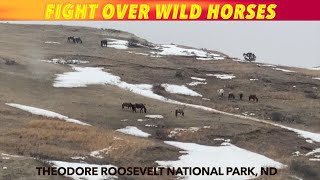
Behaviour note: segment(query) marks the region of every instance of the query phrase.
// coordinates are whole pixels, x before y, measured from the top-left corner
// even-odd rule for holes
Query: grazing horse
[[[178,114],[182,114],[180,115],[184,116],[184,112],[183,109],[179,109],[181,108],[177,109],[176,108],[175,113],[176,118]]]
[[[229,93],[228,96],[228,100],[231,99],[235,99],[235,95],[233,93]]]
[[[74,37],[73,43],[78,43],[82,44],[82,39],[79,37]]]
[[[243,93],[239,93],[239,97],[241,101],[243,98]]]
[[[258,102],[258,97],[255,95],[250,95],[249,97],[249,101],[251,101],[251,99],[254,101]]]
[[[122,108],[123,110],[125,106],[126,107],[129,109],[132,109],[132,103],[124,103],[122,104]]]
[[[223,97],[224,95],[224,90],[222,89],[218,89],[217,92],[219,97]]]
[[[107,40],[101,40],[101,47],[107,47]]]
[[[74,42],[74,36],[69,36],[67,40],[69,42]]]
[[[132,105],[132,111],[135,112],[136,112],[136,109],[140,109],[140,113],[145,112],[143,113],[147,113],[147,110],[144,104],[140,103],[141,104],[135,103],[137,104]]]

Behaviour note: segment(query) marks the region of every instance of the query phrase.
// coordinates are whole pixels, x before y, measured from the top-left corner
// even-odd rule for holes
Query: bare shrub
[[[285,118],[281,113],[277,112],[272,112],[271,114],[271,118],[274,122],[275,121],[279,122],[284,120]]]
[[[175,74],[175,78],[176,77],[180,79],[183,79],[184,78],[183,71],[181,70],[177,70]]]
[[[10,60],[6,59],[5,62],[6,65],[16,65],[17,64],[14,60]]]
[[[153,88],[152,89],[154,93],[160,95],[164,95],[165,93],[166,92],[164,87],[162,86],[160,85],[162,84],[157,84],[153,85]]]

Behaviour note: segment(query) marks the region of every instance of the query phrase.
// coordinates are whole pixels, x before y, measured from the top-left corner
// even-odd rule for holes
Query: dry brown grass
[[[46,119],[42,120],[33,120],[27,123],[26,127],[19,129],[14,129],[4,136],[0,136],[0,144],[12,149],[18,153],[23,154],[29,153],[31,155],[42,157],[69,158],[73,156],[83,156],[88,155],[91,151],[103,149],[112,146],[113,150],[110,151],[107,156],[115,160],[124,157],[133,158],[137,152],[153,145],[154,143],[149,140],[124,135],[110,130],[110,131],[101,130],[91,126],[84,126],[57,120],[51,120]]]

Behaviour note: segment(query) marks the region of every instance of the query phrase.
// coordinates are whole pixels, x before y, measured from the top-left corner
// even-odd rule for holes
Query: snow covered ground
[[[202,95],[194,91],[183,85],[179,85],[167,84],[163,84],[160,86],[164,87],[167,92],[175,94],[179,94],[193,96],[197,96],[202,97]]]
[[[220,54],[209,53],[206,51],[197,49],[189,48],[184,48],[177,45],[172,44],[170,45],[158,45],[155,49],[161,52],[152,52],[150,53],[154,55],[167,56],[169,55],[174,56],[192,56],[196,57],[197,60],[221,60],[225,58],[219,55]]]
[[[46,41],[45,44],[60,44],[62,43],[58,42]]]
[[[93,176],[87,175],[78,175],[75,173],[72,175],[66,175],[66,177],[69,177],[75,180],[108,180],[117,179],[117,176],[106,175],[102,175],[101,172],[101,168],[111,168],[109,167],[117,168],[116,166],[110,165],[99,165],[95,164],[79,163],[70,162],[56,161],[48,161],[48,163],[54,167],[58,167],[56,168],[62,167],[66,168],[67,167],[71,167],[75,169],[78,168],[83,168],[83,169],[87,167],[92,168],[94,167],[97,168],[98,175],[91,175]],[[81,172],[80,169],[79,172]]]
[[[42,109],[29,106],[22,105],[18,104],[10,103],[6,103],[6,105],[20,109],[28,112],[35,115],[43,116],[51,118],[55,118],[65,120],[67,122],[74,123],[82,125],[86,125],[90,126],[89,124],[81,122],[81,121],[74,119],[68,117],[54,112]]]
[[[164,117],[161,115],[145,115],[146,118],[157,119],[161,119]]]
[[[315,77],[311,79],[320,80],[320,77]]]
[[[171,161],[156,161],[160,166],[171,167],[221,167],[221,171],[225,174],[224,176],[183,176],[187,179],[199,179],[203,180],[210,179],[244,179],[255,178],[255,177],[243,175],[244,176],[230,175],[226,175],[226,167],[254,167],[256,168],[252,171],[260,176],[260,167],[275,167],[279,169],[287,166],[282,164],[264,156],[238,147],[226,142],[222,143],[222,146],[209,146],[201,145],[194,143],[189,143],[170,141],[165,141],[165,143],[176,147],[182,149],[181,153],[184,153],[179,158],[179,160]]]
[[[245,119],[263,123],[289,130],[295,132],[300,136],[304,138],[314,140],[312,141],[320,142],[320,134],[297,129],[293,128],[270,122],[269,121],[241,115],[238,114],[228,113],[204,106],[192,104],[184,103],[166,98],[162,96],[155,94],[152,90],[152,85],[146,84],[130,84],[120,80],[121,78],[110,73],[102,71],[104,68],[82,67],[76,67],[72,68],[77,72],[69,72],[62,74],[58,75],[53,85],[56,87],[84,87],[91,84],[107,84],[114,85],[120,88],[125,89],[137,94],[147,97],[170,103],[178,105],[186,106],[207,111],[218,113],[231,116]]]
[[[213,76],[219,79],[224,79],[222,80],[229,79],[233,79],[237,77],[232,74],[205,74],[208,76]]]
[[[191,79],[199,81],[206,81],[206,79],[197,77],[191,77]]]
[[[108,42],[107,47],[111,47],[117,49],[123,50],[124,49],[128,49],[128,41],[124,40],[115,39],[109,38],[107,38]]]
[[[132,126],[126,126],[125,128],[119,129],[115,131],[121,132],[125,134],[134,135],[134,136],[143,137],[148,137],[152,135],[142,131],[136,127]]]
[[[281,71],[289,73],[294,73],[295,71],[285,69],[279,68],[272,68],[275,70]]]
[[[76,60],[72,60],[56,59],[52,59],[50,60],[41,60],[42,62],[46,62],[56,64],[85,64],[90,62],[88,61]]]

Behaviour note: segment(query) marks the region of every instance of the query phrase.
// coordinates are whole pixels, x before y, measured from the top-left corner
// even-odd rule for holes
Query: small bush
[[[284,120],[284,116],[280,113],[278,112],[273,112],[271,115],[271,119],[274,121],[278,121],[276,122],[283,121]]]
[[[308,98],[313,99],[317,99],[320,98],[316,95],[318,94],[316,94],[312,91],[309,91],[308,90],[304,91],[305,93],[305,97]]]
[[[309,165],[305,162],[301,160],[293,160],[290,165],[290,170],[296,173],[300,176],[302,176],[306,179],[317,179],[319,177],[320,173],[313,167]]]
[[[175,76],[176,77],[180,79],[183,79],[184,75],[183,77],[183,72],[181,70],[177,70],[179,71],[176,71]]]

